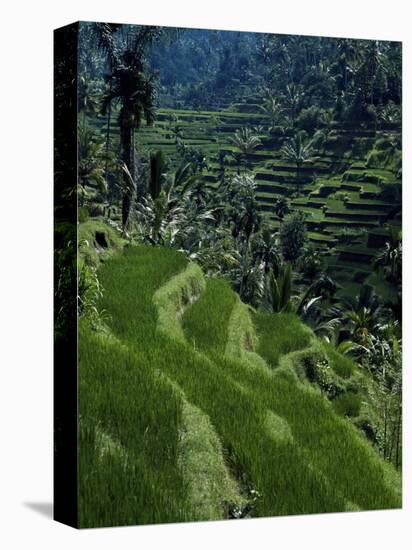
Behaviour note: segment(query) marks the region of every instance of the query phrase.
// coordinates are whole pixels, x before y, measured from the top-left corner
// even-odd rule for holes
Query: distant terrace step
[[[382,218],[384,214],[381,212],[365,212],[343,211],[345,212],[339,211],[331,211],[329,210],[325,212],[325,218],[340,218],[349,220],[366,221],[373,221],[378,220]]]

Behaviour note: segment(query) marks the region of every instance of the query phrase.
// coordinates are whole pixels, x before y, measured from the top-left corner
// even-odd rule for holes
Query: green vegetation
[[[270,366],[274,367],[278,366],[280,357],[293,351],[306,348],[310,342],[310,334],[294,313],[280,313],[276,315],[261,312],[257,312],[254,317],[254,321],[257,327],[259,335],[258,353],[264,357]]]
[[[206,351],[210,348],[218,351],[224,353],[228,337],[228,326],[231,313],[236,301],[236,295],[230,291],[230,287],[227,282],[217,279],[209,279],[207,285],[206,290],[199,299],[184,315],[182,324],[188,341],[192,342],[193,346],[201,351]]]
[[[126,248],[123,253],[108,260],[99,271],[106,292],[102,304],[109,314],[107,324],[113,336],[103,330],[93,335],[85,325],[81,324],[80,370],[85,373],[82,384],[80,406],[82,422],[92,432],[88,446],[81,438],[80,461],[85,469],[96,463],[105,452],[120,462],[110,470],[110,461],[101,475],[112,477],[120,494],[124,494],[131,480],[128,469],[121,465],[138,455],[140,468],[135,475],[142,475],[160,502],[167,502],[169,488],[176,492],[176,499],[168,511],[174,521],[204,518],[208,512],[214,517],[279,514],[302,513],[347,509],[349,502],[366,509],[398,506],[396,492],[384,478],[384,469],[377,454],[346,421],[340,421],[320,393],[310,389],[285,371],[275,377],[262,360],[255,364],[226,355],[225,343],[229,337],[232,312],[238,299],[227,283],[211,278],[201,297],[186,309],[182,320],[188,344],[173,337],[174,331],[164,333],[155,303],[154,295],[166,295],[175,305],[174,293],[164,293],[177,272],[186,273],[183,255],[165,249],[139,246]],[[260,344],[257,351],[269,349],[272,362],[274,353],[268,343],[269,336],[258,329],[270,325],[272,337],[277,344],[278,355],[294,365],[296,344],[286,332],[288,320],[302,335],[298,345],[310,357],[311,332],[290,314],[275,314],[265,323],[263,315],[256,326]],[[116,499],[99,524],[128,523],[133,512],[143,522],[160,522],[143,487],[141,494],[150,510],[139,511],[139,501],[124,508]],[[105,478],[94,475],[93,498],[107,504]],[[170,420],[164,419],[162,426],[169,431],[166,440],[155,426],[161,414],[171,415],[179,428],[170,429]],[[200,445],[190,427],[197,420],[201,430],[212,433]],[[198,478],[199,460],[210,453],[212,462],[200,470],[204,480],[200,487]],[[188,430],[187,448],[179,448],[177,433],[181,429]],[[150,467],[154,462],[160,485],[150,485]],[[106,451],[102,451],[94,440],[102,436]],[[160,452],[156,450],[163,440],[171,443]],[[218,491],[209,477],[221,480]],[[253,340],[248,340],[243,344],[253,352]],[[110,395],[101,390],[110,382]],[[139,409],[127,408],[130,400]],[[205,339],[210,328],[214,338]],[[285,438],[285,425],[292,435]],[[156,438],[156,445],[152,445],[151,434]],[[135,414],[139,414],[139,423],[135,424]],[[190,416],[185,422],[183,410]],[[345,455],[345,468],[340,458]],[[84,498],[89,506],[88,492]],[[277,336],[283,331],[279,344]],[[115,375],[119,367],[122,375]],[[174,396],[166,397],[162,391]]]
[[[78,309],[79,323],[79,519],[83,527],[393,508],[401,506],[402,429],[401,322],[402,266],[401,199],[401,67],[398,43],[216,32],[213,45],[208,31],[164,29],[102,24],[81,24],[79,111]],[[66,313],[65,280],[73,266],[58,273],[61,316]],[[64,223],[57,227],[58,234],[68,231]]]

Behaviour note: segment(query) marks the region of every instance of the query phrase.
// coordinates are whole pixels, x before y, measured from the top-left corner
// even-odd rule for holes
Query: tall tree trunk
[[[106,137],[105,158],[105,180],[107,184],[108,182],[108,168],[109,150],[110,140],[111,118],[111,102],[109,102],[107,116],[107,124]],[[110,80],[110,92],[111,90],[112,84]],[[110,191],[109,189],[109,193],[110,195]]]
[[[134,130],[130,127],[123,127],[121,130],[122,156],[122,160],[126,165],[132,177],[133,183],[130,180],[126,174],[124,174],[124,187],[122,206],[122,221],[123,231],[127,230],[129,222],[130,213],[134,196],[135,186],[135,177],[134,154]]]

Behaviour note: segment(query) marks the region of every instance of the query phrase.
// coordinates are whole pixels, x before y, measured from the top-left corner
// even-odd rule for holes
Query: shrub
[[[313,134],[319,127],[324,126],[323,117],[325,111],[322,109],[314,105],[310,107],[302,110],[296,120],[297,127],[308,132],[309,134]]]
[[[297,264],[298,270],[306,277],[312,279],[320,272],[321,268],[321,261],[320,256],[318,251],[311,246],[305,248],[302,254],[299,258]]]
[[[300,211],[297,211],[286,217],[280,228],[280,240],[282,255],[286,261],[296,262],[301,253],[305,240],[305,234],[306,230],[305,223],[305,217],[304,213]]]
[[[353,361],[349,358],[343,355],[335,350],[332,345],[325,343],[324,342],[323,346],[333,370],[337,375],[344,379],[348,379],[354,374],[355,368]]]

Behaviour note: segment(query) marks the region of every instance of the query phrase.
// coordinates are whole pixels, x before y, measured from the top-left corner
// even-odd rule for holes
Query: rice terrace
[[[78,510],[80,527],[95,527],[401,508],[402,436],[402,74],[401,43],[394,42],[80,22],[78,76],[78,180],[72,184],[78,197],[77,252],[79,341]],[[56,337],[64,338],[66,256],[62,251],[58,276],[61,324],[57,320]],[[69,225],[62,220],[54,228],[63,242],[71,240]]]

